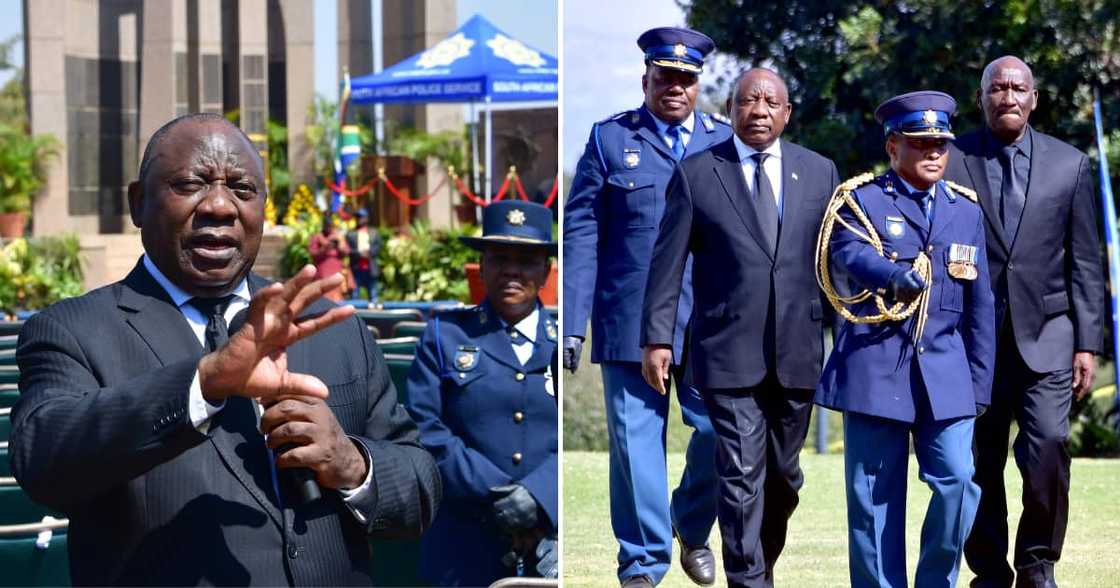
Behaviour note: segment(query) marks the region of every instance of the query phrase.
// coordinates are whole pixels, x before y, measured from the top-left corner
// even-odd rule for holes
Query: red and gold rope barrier
[[[379,182],[383,183],[391,195],[407,205],[416,206],[423,204],[434,198],[436,194],[445,184],[449,176],[456,188],[463,197],[477,205],[483,207],[488,205],[485,199],[481,198],[472,192],[465,184],[452,166],[448,168],[447,175],[432,192],[418,198],[410,198],[394,186],[386,174],[384,168],[379,168],[377,177],[354,189],[348,189],[344,186],[340,186],[329,179],[324,180],[329,189],[346,197],[354,198],[366,194]],[[522,201],[530,201],[514,165],[510,167],[502,184],[496,195],[491,198],[490,202],[497,202],[503,200],[510,192],[511,185],[516,191],[517,195]],[[557,177],[543,206],[550,207],[554,204],[558,190],[558,179]]]

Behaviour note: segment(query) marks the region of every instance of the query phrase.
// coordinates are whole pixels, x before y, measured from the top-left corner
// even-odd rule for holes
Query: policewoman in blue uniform
[[[538,301],[538,291],[545,283],[557,245],[551,235],[552,212],[540,204],[503,200],[484,209],[483,237],[459,237],[464,243],[481,252],[481,271],[487,298],[475,308],[443,312],[431,320],[421,340],[408,379],[408,410],[419,427],[421,443],[435,456],[443,482],[444,502],[430,530],[423,535],[421,573],[427,580],[440,585],[485,586],[502,577],[519,576],[556,577],[558,512],[557,370],[557,326]]]
[[[682,568],[693,581],[704,585],[714,583],[715,560],[706,543],[716,516],[715,436],[699,391],[676,382],[684,422],[694,429],[686,455],[686,468],[670,502],[665,455],[665,439],[669,398],[650,387],[642,378],[639,338],[642,305],[651,255],[665,205],[665,190],[677,161],[732,137],[727,120],[694,110],[704,58],[716,48],[711,39],[699,32],[665,26],[647,31],[637,39],[647,65],[642,80],[644,105],[594,124],[577,168],[564,210],[564,367],[575,372],[590,319],[592,339],[591,361],[601,365],[609,434],[611,523],[619,548],[617,573],[621,582],[644,587],[658,583],[670,567],[674,529],[681,542]],[[685,329],[693,308],[689,259],[678,308],[673,357],[681,358]]]
[[[923,525],[915,585],[919,587],[955,587],[962,550],[978,507],[979,487],[971,481],[974,470],[972,443],[975,417],[989,402],[995,353],[994,304],[988,273],[983,220],[974,192],[942,180],[947,163],[954,99],[940,92],[924,91],[895,96],[878,107],[876,117],[885,127],[891,170],[879,177],[861,176],[840,185],[822,225],[823,269],[818,274],[826,295],[845,319],[816,393],[816,403],[843,412],[851,586],[906,586],[905,527],[908,448],[912,437],[921,479],[933,492]]]

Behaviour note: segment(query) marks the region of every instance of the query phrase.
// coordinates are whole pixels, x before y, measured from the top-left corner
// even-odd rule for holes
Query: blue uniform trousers
[[[909,423],[849,412],[844,415],[845,457],[848,515],[850,580],[853,587],[906,587],[905,528],[909,439],[912,434],[920,477],[933,491],[921,532],[921,547],[915,581],[916,588],[955,587],[963,546],[974,521],[980,495],[979,487],[972,481],[974,470],[972,444],[975,418],[969,417],[934,421],[928,411],[920,411],[916,422]]]
[[[669,396],[663,396],[649,386],[642,377],[640,364],[631,362],[603,362],[601,366],[604,388],[610,449],[610,496],[612,528],[620,546],[618,575],[620,579],[642,574],[650,575],[656,585],[669,569],[672,553],[672,524],[688,546],[706,545],[716,517],[717,482],[715,467],[715,435],[701,396],[697,390],[677,383],[677,394],[685,424],[694,429],[686,454],[686,466],[670,504],[666,462],[666,437]]]

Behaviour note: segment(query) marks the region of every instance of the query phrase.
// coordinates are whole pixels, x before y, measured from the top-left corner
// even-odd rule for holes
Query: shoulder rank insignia
[[[614,114],[599,122],[613,121],[622,119],[628,116],[633,111],[627,110],[626,111],[622,111]]]
[[[710,118],[715,121],[729,126],[732,124],[729,118],[721,113],[716,113],[711,113]]]
[[[961,195],[975,203],[978,203],[978,197],[975,191],[951,181],[945,180],[945,184],[949,187],[951,191]]]
[[[705,113],[699,113],[699,118],[702,123],[708,132],[714,130],[714,124],[712,121],[710,116]]]
[[[454,362],[454,367],[461,372],[472,370],[478,363],[479,350],[477,346],[465,345],[460,345],[455,353]]]

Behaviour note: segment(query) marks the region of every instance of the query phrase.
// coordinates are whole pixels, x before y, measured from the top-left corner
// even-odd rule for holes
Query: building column
[[[194,0],[195,14],[191,17],[197,24],[197,31],[192,31],[194,50],[191,57],[194,62],[193,68],[195,80],[192,86],[195,91],[191,99],[191,110],[223,114],[222,71],[222,41],[223,29],[221,0]]]
[[[65,32],[66,0],[24,0],[23,5],[25,40],[25,81],[28,100],[27,105],[31,134],[50,133],[60,142],[61,149],[46,167],[47,179],[40,191],[33,199],[32,214],[34,236],[60,233],[69,229],[68,198],[68,150],[66,142],[68,128],[65,86]]]
[[[146,146],[153,133],[165,123],[189,109],[189,97],[187,93],[187,41],[186,0],[144,0],[142,19],[140,105],[139,118],[140,122],[139,145]],[[138,158],[142,158],[142,149],[138,154]]]
[[[383,0],[383,61],[386,68],[434,45],[446,37],[457,28],[457,0]],[[385,106],[386,136],[403,126],[411,126],[428,133],[450,130],[460,134],[464,129],[463,104],[421,104],[413,106]],[[449,226],[454,215],[453,204],[461,198],[447,188],[450,184],[444,168],[431,159],[425,163],[427,173],[418,181],[418,194],[428,194],[434,188],[440,187],[440,194],[420,207],[417,217],[426,219],[433,227],[444,228]]]
[[[352,76],[361,76],[373,72],[373,49],[371,0],[337,0],[338,78],[341,82],[343,72],[348,69]]]
[[[268,116],[268,35],[267,0],[238,0],[238,52],[240,71],[240,126],[260,150],[268,149],[266,137]]]
[[[293,190],[302,183],[314,186],[313,153],[307,143],[305,129],[308,123],[308,111],[314,101],[315,92],[314,84],[307,82],[315,79],[314,34],[314,4],[305,0],[280,0],[286,39],[286,108],[288,135],[288,162]]]

